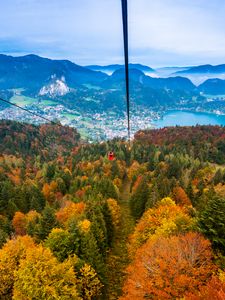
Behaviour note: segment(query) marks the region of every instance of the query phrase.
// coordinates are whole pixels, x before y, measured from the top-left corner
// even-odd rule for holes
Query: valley
[[[66,60],[52,60],[33,55],[18,57],[0,55],[0,97],[47,118],[78,129],[82,137],[91,142],[111,139],[117,137],[126,137],[127,131],[124,71],[123,65],[95,66],[82,67]],[[216,115],[225,115],[225,82],[223,78],[225,69],[224,65],[214,66],[201,66],[193,68],[176,67],[155,69],[139,64],[130,64],[130,96],[131,105],[130,109],[132,137],[137,130],[157,127],[158,122],[172,110],[187,111],[194,113],[210,113]],[[42,120],[5,103],[0,103],[0,119],[8,119],[37,124],[41,124]],[[199,80],[204,77],[205,81],[198,85],[190,80],[193,76]],[[201,124],[201,118],[197,123]],[[169,125],[176,125],[175,122]],[[214,124],[223,125],[217,122]]]

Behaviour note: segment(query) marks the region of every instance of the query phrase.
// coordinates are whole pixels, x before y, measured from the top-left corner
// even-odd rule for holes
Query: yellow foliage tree
[[[120,207],[115,199],[110,198],[108,199],[107,200],[108,206],[112,217],[113,225],[116,227],[118,227],[120,220],[121,214]]]
[[[26,215],[26,219],[27,223],[31,222],[32,223],[36,221],[37,219],[41,217],[41,214],[34,210],[29,211]]]
[[[83,220],[78,223],[78,227],[80,228],[81,232],[86,233],[88,233],[90,229],[91,225],[91,223],[88,219],[84,219],[86,220]]]
[[[129,180],[132,180],[134,176],[139,176],[137,175],[144,174],[147,170],[147,165],[145,164],[140,165],[137,161],[134,161],[128,170],[128,173],[127,173]]]
[[[17,300],[34,299],[45,300],[72,299],[76,300],[80,299],[77,290],[77,280],[74,273],[73,266],[69,260],[62,263],[58,262],[49,249],[48,250],[41,246],[34,248],[28,248],[26,258],[21,260],[19,269],[15,273],[15,280],[12,299]]]
[[[121,179],[117,177],[117,178],[114,179],[113,182],[114,185],[118,187],[116,188],[120,189],[122,186],[122,180]]]
[[[103,286],[100,281],[97,274],[93,268],[89,265],[88,264],[84,264],[84,266],[80,269],[79,274],[79,278],[78,283],[79,281],[80,288],[82,295],[82,299],[86,300],[90,300],[101,294],[101,290]]]
[[[14,239],[7,242],[0,251],[0,299],[4,299],[4,297],[11,297],[15,276],[14,272],[18,269],[19,263],[21,258],[25,258],[27,249],[34,248],[35,248],[35,246],[34,242],[31,237],[27,236],[20,236],[16,239]]]

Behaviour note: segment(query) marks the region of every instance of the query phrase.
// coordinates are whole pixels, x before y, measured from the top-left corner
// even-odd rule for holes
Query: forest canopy
[[[109,299],[181,299],[223,299],[225,292],[225,166],[225,128],[216,126],[176,127],[137,132],[130,149],[127,142],[121,139],[100,143],[88,144],[81,140],[79,135],[75,129],[56,125],[43,125],[37,126],[8,121],[0,121],[0,299]],[[116,155],[114,161],[109,161],[107,155],[110,150]]]

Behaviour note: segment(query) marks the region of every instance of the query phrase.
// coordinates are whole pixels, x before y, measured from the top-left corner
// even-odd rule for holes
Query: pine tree
[[[76,244],[75,246],[76,241],[77,240],[73,239],[73,235],[66,230],[58,228],[54,228],[50,233],[47,238],[44,245],[49,248],[59,261],[63,262],[69,255],[77,253],[76,252]]]
[[[37,187],[33,186],[30,189],[31,196],[30,199],[30,209],[33,210],[37,210],[35,211],[40,212],[44,209],[45,205],[45,200],[44,196],[40,190]]]
[[[205,236],[211,240],[214,247],[220,249],[224,254],[225,252],[225,229],[224,231],[225,225],[225,199],[221,197],[217,196],[213,196],[211,200],[208,203],[205,209],[200,214],[199,222],[198,222],[200,229]]]
[[[111,213],[109,209],[109,207],[107,203],[106,202],[103,206],[102,212],[104,217],[106,229],[107,229],[107,234],[106,238],[108,247],[109,247],[113,244],[112,243],[114,232],[114,227]]]
[[[2,214],[6,214],[7,210],[8,204],[11,199],[14,200],[14,189],[12,184],[8,181],[5,181],[0,183],[0,213]],[[9,214],[11,218],[12,216],[10,212],[10,214],[8,212],[8,216]]]
[[[139,219],[142,215],[145,209],[145,206],[148,200],[149,194],[149,188],[147,184],[147,181],[144,177],[141,182],[137,188],[135,192],[132,196],[130,200],[130,205],[131,211],[133,215],[136,219]]]
[[[54,209],[48,206],[46,206],[42,213],[42,217],[41,217],[38,225],[38,229],[36,233],[38,239],[43,240],[44,240],[55,226],[56,228],[58,224],[55,216],[55,212]]]
[[[221,182],[223,182],[223,174],[221,170],[222,169],[218,169],[215,174],[213,178],[213,183],[216,185]]]
[[[154,207],[159,200],[161,200],[161,197],[158,190],[158,186],[156,184],[151,188],[148,199],[146,203],[145,208],[146,209]]]
[[[0,250],[5,243],[8,237],[8,234],[0,228]]]
[[[80,247],[80,255],[79,257],[94,268],[98,274],[101,281],[104,285],[106,279],[105,278],[105,272],[106,272],[103,258],[101,254],[97,245],[97,242],[92,232],[91,231],[81,236]]]

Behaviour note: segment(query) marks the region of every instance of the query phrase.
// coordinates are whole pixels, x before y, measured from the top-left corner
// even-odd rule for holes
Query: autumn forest
[[[225,128],[217,126],[171,127],[161,129],[138,131],[130,145],[124,139],[116,139],[106,142],[89,144],[82,140],[75,129],[59,125],[42,125],[38,126],[10,121],[0,121],[0,299],[28,300],[32,299],[123,300],[160,299],[209,300],[221,300],[225,298]],[[107,155],[109,151],[115,152],[115,160],[109,161]]]

